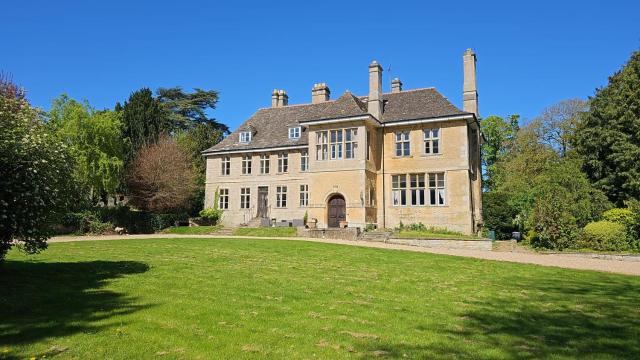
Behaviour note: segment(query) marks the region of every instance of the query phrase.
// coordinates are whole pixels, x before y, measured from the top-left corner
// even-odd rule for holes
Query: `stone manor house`
[[[309,223],[316,223],[318,228],[345,227],[364,227],[371,223],[380,228],[392,228],[401,224],[419,223],[469,233],[477,232],[482,225],[480,150],[482,136],[479,130],[476,79],[476,54],[470,49],[463,54],[464,83],[462,111],[434,88],[404,90],[398,77],[391,82],[391,92],[383,92],[381,66],[374,60],[369,66],[369,93],[365,96],[357,96],[347,91],[335,100],[330,99],[330,90],[325,83],[314,84],[311,93],[311,103],[290,105],[285,90],[273,90],[272,107],[258,110],[236,130],[216,145],[204,152],[207,162],[205,207],[213,207],[216,197],[220,208],[224,210],[222,224],[231,225],[269,223],[262,218],[300,222],[308,214]]]

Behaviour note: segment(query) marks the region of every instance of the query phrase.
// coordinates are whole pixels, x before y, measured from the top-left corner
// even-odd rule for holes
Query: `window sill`
[[[440,156],[443,154],[441,153],[435,153],[433,154],[421,154],[422,157],[435,157]]]
[[[394,155],[393,157],[392,155],[392,159],[407,159],[415,157],[413,155],[409,155],[401,156]]]
[[[449,207],[448,203],[447,205],[393,205],[390,207],[395,208],[444,208]]]

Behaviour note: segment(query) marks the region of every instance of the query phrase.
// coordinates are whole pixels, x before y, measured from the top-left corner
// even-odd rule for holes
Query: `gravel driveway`
[[[376,248],[392,249],[449,255],[491,260],[531,264],[583,270],[590,270],[623,274],[640,276],[640,262],[598,259],[559,254],[543,254],[524,252],[502,252],[456,249],[445,249],[429,248],[373,242],[307,238],[283,238],[287,240],[316,242],[338,244]],[[109,240],[136,239],[173,238],[215,238],[238,239],[265,239],[265,238],[245,236],[203,235],[150,234],[144,235],[116,235],[94,236],[60,236],[49,239],[50,243],[78,241]]]

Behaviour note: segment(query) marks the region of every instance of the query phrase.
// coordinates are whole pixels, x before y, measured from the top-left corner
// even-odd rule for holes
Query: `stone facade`
[[[382,67],[374,61],[369,67],[369,96],[357,97],[347,92],[336,100],[329,100],[330,89],[323,83],[313,85],[311,104],[288,105],[288,98],[284,90],[274,90],[272,108],[261,109],[219,144],[203,153],[207,158],[207,170],[205,207],[213,206],[217,192],[224,209],[223,223],[229,225],[245,224],[258,217],[280,220],[302,219],[305,215],[317,222],[317,228],[344,226],[362,228],[370,224],[383,228],[391,228],[401,224],[422,223],[428,226],[444,227],[466,233],[477,232],[482,225],[480,162],[480,147],[482,140],[477,119],[477,92],[475,88],[475,54],[468,50],[464,56],[464,111],[458,109],[433,88],[402,90],[400,79],[394,79],[393,92],[382,92]],[[283,169],[282,154],[287,154],[287,170]],[[264,161],[269,158],[269,173],[264,173]],[[469,65],[469,56],[473,56],[473,67]]]

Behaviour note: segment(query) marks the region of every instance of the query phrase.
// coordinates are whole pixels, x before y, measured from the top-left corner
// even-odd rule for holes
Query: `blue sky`
[[[11,74],[14,81],[27,89],[30,102],[47,110],[53,98],[64,92],[77,99],[86,99],[96,108],[112,108],[116,101],[124,102],[132,91],[142,87],[181,86],[187,90],[195,87],[220,90],[220,105],[211,115],[234,128],[260,107],[270,106],[270,94],[273,88],[286,89],[293,104],[309,102],[313,83],[327,82],[335,99],[348,89],[357,94],[367,94],[368,62],[375,59],[392,72],[385,72],[384,85],[388,89],[391,77],[401,77],[405,89],[434,86],[456,105],[461,106],[463,51],[471,46],[478,53],[478,81],[481,116],[520,114],[526,119],[534,117],[544,108],[563,99],[575,97],[585,98],[607,82],[607,77],[622,66],[632,52],[640,48],[640,1],[519,1],[503,2],[465,1],[376,2],[326,1],[201,2],[193,1],[34,1],[22,0],[3,3],[0,26],[3,37],[0,53],[0,70]]]

